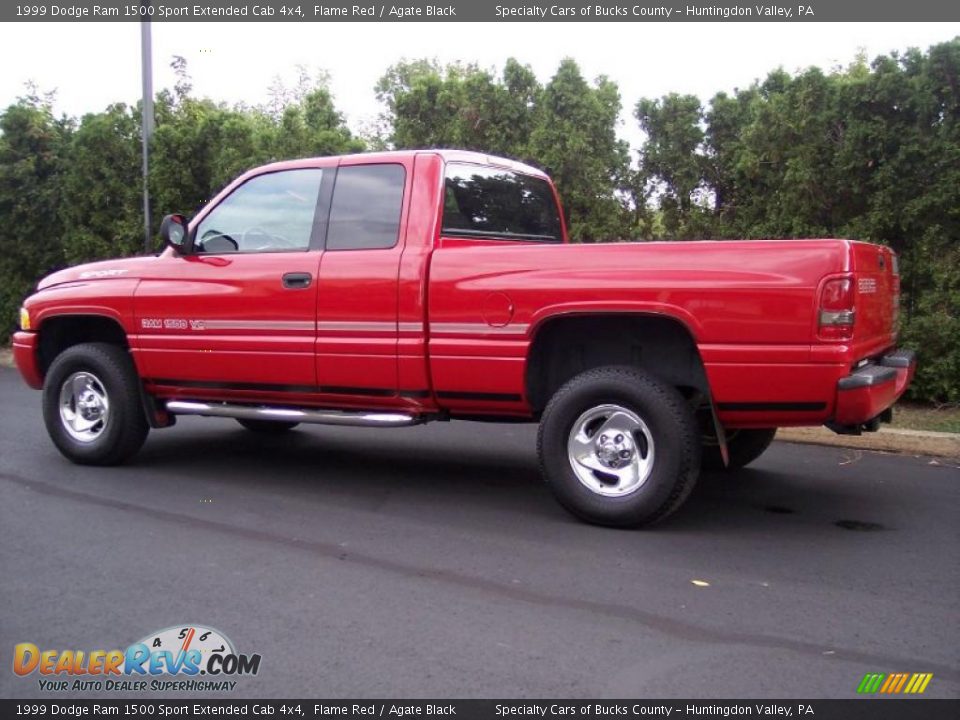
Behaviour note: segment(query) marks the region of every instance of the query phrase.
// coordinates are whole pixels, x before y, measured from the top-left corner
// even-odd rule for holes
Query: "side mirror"
[[[183,215],[177,214],[170,214],[163,218],[160,228],[160,234],[166,245],[181,253],[186,252],[188,233],[187,220]]]

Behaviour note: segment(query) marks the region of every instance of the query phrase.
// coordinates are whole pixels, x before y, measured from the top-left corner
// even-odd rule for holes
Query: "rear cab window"
[[[450,163],[446,165],[442,233],[448,237],[537,242],[562,242],[562,226],[558,207],[550,183],[543,178],[527,175],[504,168],[457,163]]]
[[[337,174],[330,212],[326,243],[327,251],[383,249],[393,248],[398,243],[405,179],[405,168],[398,164],[362,164],[340,167]]]

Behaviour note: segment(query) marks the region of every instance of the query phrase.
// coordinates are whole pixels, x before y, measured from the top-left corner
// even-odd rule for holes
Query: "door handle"
[[[282,280],[284,288],[291,289],[306,289],[311,285],[312,279],[312,274],[305,272],[291,272],[283,275]]]

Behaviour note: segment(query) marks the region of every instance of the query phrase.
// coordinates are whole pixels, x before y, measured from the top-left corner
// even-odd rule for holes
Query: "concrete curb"
[[[880,428],[879,433],[916,437],[920,437],[956,439],[960,439],[960,435],[956,433],[933,431],[928,431],[900,428]]]
[[[854,436],[838,435],[823,427],[815,428],[781,428],[777,434],[777,440],[781,441],[847,448],[943,458],[960,467],[960,434],[892,428],[883,428],[877,432]]]
[[[0,348],[0,367],[15,367],[15,364],[13,358],[12,350],[8,348]]]

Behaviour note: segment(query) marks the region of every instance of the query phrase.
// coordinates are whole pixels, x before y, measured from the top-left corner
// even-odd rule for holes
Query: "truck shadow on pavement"
[[[535,452],[535,428],[520,425],[484,427],[465,437],[448,427],[387,430],[308,428],[277,436],[256,435],[229,427],[205,428],[193,435],[182,428],[156,434],[129,470],[136,473],[175,470],[178,476],[197,476],[228,489],[256,489],[268,481],[272,492],[306,500],[379,512],[399,501],[406,505],[429,503],[438,509],[459,507],[468,502],[478,509],[557,522],[579,523],[554,503],[540,475]],[[814,527],[853,530],[884,530],[889,526],[871,515],[871,498],[847,483],[826,482],[820,473],[782,470],[778,468],[748,468],[728,473],[703,473],[691,497],[678,512],[656,526],[656,532],[718,531],[744,525],[805,534]]]

